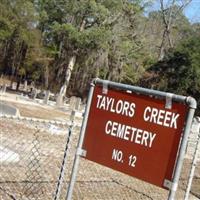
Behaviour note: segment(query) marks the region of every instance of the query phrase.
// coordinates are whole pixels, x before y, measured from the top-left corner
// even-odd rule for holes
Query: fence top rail
[[[70,126],[71,124],[71,122],[65,122],[53,120],[41,119],[37,118],[25,117],[20,116],[6,115],[0,115],[0,118],[14,119],[18,120],[22,120],[36,122],[47,123],[61,125],[66,126]],[[75,123],[75,126],[79,126],[81,125],[77,123],[76,125]]]
[[[114,82],[106,80],[101,80],[103,79],[95,78],[97,79],[93,79],[92,83],[96,85],[101,85],[105,87],[116,88],[127,91],[127,90],[145,95],[151,95],[162,98],[163,99],[170,98],[174,101],[179,102],[185,104],[187,104],[190,108],[195,109],[197,108],[197,103],[195,99],[193,97],[189,96],[185,96],[179,95],[172,93],[164,92],[152,89],[149,89],[136,86],[123,84],[121,83]]]

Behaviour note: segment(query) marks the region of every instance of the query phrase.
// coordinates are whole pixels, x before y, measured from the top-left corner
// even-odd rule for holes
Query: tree
[[[3,0],[0,5],[1,13],[0,20],[3,27],[0,41],[2,45],[2,51],[3,56],[1,62],[2,69],[3,73],[8,74],[6,75],[11,75],[11,80],[14,81],[14,78],[17,78],[19,72],[22,72],[21,68],[24,68],[26,58],[29,46],[30,46],[35,42],[34,38],[34,27],[36,22],[35,17],[35,12],[34,7],[31,1],[21,0],[13,0],[5,1]]]
[[[97,67],[98,61],[103,58],[107,69],[103,71],[108,75],[104,75],[109,79],[115,77],[115,74],[111,75],[111,72],[118,68],[120,72],[124,62],[124,56],[119,52],[126,48],[124,47],[131,49],[131,44],[134,40],[133,34],[130,33],[134,29],[129,30],[127,26],[134,23],[134,17],[140,10],[139,2],[132,3],[134,2],[126,0],[120,1],[95,0],[83,1],[62,1],[56,2],[52,0],[45,4],[45,0],[40,0],[38,5],[43,21],[40,21],[39,27],[44,32],[44,42],[55,54],[54,68],[56,76],[55,78],[59,83],[64,82],[63,88],[67,88],[69,86],[69,82],[76,63],[78,67],[77,68],[83,67],[83,63],[93,62],[93,63],[98,69],[94,70],[90,69],[90,71],[95,71],[97,75],[99,73],[99,67]],[[125,30],[122,29],[123,21],[122,21],[125,15],[126,25]],[[116,57],[118,60],[114,65],[113,61]],[[121,31],[116,31],[118,27]],[[65,77],[63,79],[63,73],[65,73]],[[82,79],[86,79],[86,74]],[[123,44],[119,44],[121,40]],[[115,52],[117,54],[114,59]],[[127,29],[129,33],[126,33]]]
[[[151,12],[148,16],[142,14],[145,5],[143,0],[132,1],[128,0],[122,0],[118,1],[112,0],[61,0],[57,1],[53,0],[1,0],[0,5],[0,71],[5,74],[10,75],[20,82],[24,78],[34,81],[39,87],[56,92],[62,89],[62,96],[64,96],[67,88],[67,95],[72,95],[85,96],[88,88],[88,84],[92,78],[96,77],[124,83],[135,84],[147,68],[157,61],[160,56],[165,58],[169,51],[173,52],[181,41],[186,39],[192,35],[195,36],[199,31],[199,25],[195,24],[191,25],[183,13],[183,9],[189,1],[185,0],[179,3],[175,0],[168,1],[166,5],[164,0],[159,0],[161,5],[161,10]]]
[[[188,39],[179,44],[177,48],[171,52],[168,53],[163,61],[159,61],[159,62],[151,66],[147,71],[145,76],[141,79],[140,84],[145,87],[150,87],[156,89],[188,96],[190,95],[194,97],[198,101],[198,105],[200,105],[200,99],[199,101],[200,91],[200,66],[199,62],[200,50],[200,39],[199,35],[195,35],[197,36]],[[200,113],[200,110],[197,111]]]
[[[166,49],[167,47],[172,48],[174,47],[173,41],[171,35],[171,30],[173,26],[176,23],[177,17],[183,10],[191,1],[192,0],[186,0],[179,2],[175,0],[171,0],[166,3],[164,3],[164,0],[158,0],[160,1],[161,15],[163,23],[163,33],[161,42],[160,47],[159,55],[158,60],[162,60],[164,58]]]

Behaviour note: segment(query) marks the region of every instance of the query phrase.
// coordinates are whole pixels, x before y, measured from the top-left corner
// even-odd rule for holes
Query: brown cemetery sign
[[[176,160],[177,154],[187,112],[187,106],[183,104],[174,102],[171,109],[165,109],[165,100],[158,99],[147,96],[131,93],[125,91],[113,89],[109,89],[106,95],[102,93],[102,86],[96,85],[94,91],[87,124],[83,146],[83,149],[86,150],[86,159],[93,161],[100,164],[124,173],[161,187],[165,188],[164,184],[165,180],[172,181],[173,172]]]

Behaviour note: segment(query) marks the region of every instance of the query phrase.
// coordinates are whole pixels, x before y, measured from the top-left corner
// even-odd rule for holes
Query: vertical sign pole
[[[193,98],[189,97],[187,99],[187,103],[189,104],[190,108],[187,116],[186,125],[183,136],[180,148],[178,157],[177,162],[175,169],[175,171],[172,184],[171,189],[169,193],[168,200],[174,200],[175,198],[176,191],[178,186],[178,182],[180,177],[182,167],[185,154],[185,152],[187,144],[188,137],[189,135],[192,122],[196,107],[197,107],[196,101]]]
[[[74,186],[75,185],[76,177],[78,169],[78,167],[80,159],[80,154],[78,152],[82,147],[85,134],[85,132],[87,124],[90,108],[91,102],[92,102],[92,98],[94,90],[94,80],[91,84],[90,90],[89,92],[88,101],[86,107],[85,114],[82,125],[80,133],[80,137],[79,138],[77,150],[74,161],[73,166],[72,172],[68,189],[67,194],[65,199],[67,200],[71,200]]]
[[[198,156],[198,152],[200,145],[200,118],[198,118],[198,134],[197,141],[194,154],[193,158],[192,165],[190,172],[189,179],[188,181],[185,195],[184,200],[188,200],[189,199],[190,189],[191,191],[192,182],[194,175],[195,170],[197,163]]]

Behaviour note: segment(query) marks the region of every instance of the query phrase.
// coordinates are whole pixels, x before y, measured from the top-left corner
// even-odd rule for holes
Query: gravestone
[[[35,88],[35,84],[33,80],[30,84],[30,88],[29,86],[30,92],[33,92]]]
[[[44,104],[48,104],[49,99],[50,95],[50,91],[48,90],[45,91],[44,102],[43,100]]]
[[[24,86],[23,90],[26,92],[28,88],[27,87],[27,80],[24,81]]]
[[[66,91],[67,88],[66,85],[63,85],[61,88],[56,100],[56,104],[58,107],[63,106],[64,102],[64,100],[63,102]]]
[[[75,96],[71,96],[70,98],[69,105],[71,106],[69,106],[71,110],[74,110],[75,109],[75,105],[76,97]]]
[[[12,82],[11,87],[12,90],[16,90],[16,83],[14,82]]]
[[[5,84],[2,86],[2,90],[1,91],[3,94],[6,93],[7,85]]]
[[[81,99],[81,98],[73,96],[70,98],[70,104],[69,102],[70,106],[70,109],[73,110],[79,110],[80,109]]]
[[[35,88],[33,88],[32,91],[32,96],[33,100],[35,100],[39,91],[40,90],[38,90]]]
[[[77,97],[75,103],[75,110],[79,110],[80,108],[81,102],[81,98]]]
[[[0,115],[11,115],[19,117],[20,115],[20,113],[18,109],[10,105],[5,104],[7,103],[0,102],[0,109],[1,107],[0,111]]]
[[[63,95],[58,94],[56,100],[56,106],[61,107],[59,106],[63,106],[63,97],[64,99]]]

